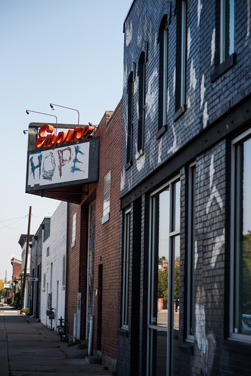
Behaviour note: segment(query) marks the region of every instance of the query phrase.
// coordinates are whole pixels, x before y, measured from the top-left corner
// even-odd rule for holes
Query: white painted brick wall
[[[57,319],[61,316],[64,318],[65,312],[65,286],[63,286],[63,256],[66,256],[67,226],[67,203],[61,202],[51,218],[51,226],[50,237],[43,243],[42,254],[42,269],[41,276],[42,274],[41,285],[41,322],[45,325],[50,326],[50,321],[46,314],[47,308],[47,302],[48,294],[52,292],[52,307],[54,308],[55,318],[52,323],[53,328],[56,328],[59,323]],[[45,290],[44,288],[44,274],[46,274],[46,279]],[[49,257],[47,255],[47,248],[50,247]],[[53,265],[52,274],[51,271],[51,265]]]

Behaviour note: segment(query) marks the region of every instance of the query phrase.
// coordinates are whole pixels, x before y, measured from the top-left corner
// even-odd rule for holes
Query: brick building
[[[95,137],[99,137],[100,141],[99,170],[99,181],[85,187],[86,193],[82,197],[80,205],[70,203],[68,214],[68,247],[67,270],[67,309],[68,331],[70,335],[74,336],[74,314],[77,329],[80,324],[80,329],[76,331],[77,337],[89,339],[90,332],[93,328],[93,351],[100,351],[104,360],[112,369],[116,369],[117,346],[119,274],[120,232],[120,202],[119,198],[120,192],[122,121],[122,100],[113,113],[111,110],[106,112],[95,132]]]
[[[22,265],[22,261],[17,259],[14,257],[11,258],[12,272],[12,279],[11,286],[10,297],[13,304],[14,302],[15,294],[20,291],[21,286],[21,277]],[[17,304],[19,303],[18,301]]]
[[[50,270],[52,262],[45,256],[44,247],[59,237],[65,238],[66,250],[65,317],[67,336],[71,339],[89,339],[89,351],[99,352],[103,359],[112,369],[116,370],[119,291],[120,217],[120,188],[122,136],[122,100],[114,111],[106,111],[99,125],[94,127],[90,125],[56,124],[59,133],[54,132],[53,124],[29,123],[26,192],[68,202],[67,209],[56,221],[55,227],[60,221],[65,219],[67,224],[66,230],[62,224],[43,244],[42,257],[42,269],[48,267],[41,279],[41,292],[43,309],[41,313],[41,319],[47,324],[44,314],[46,303],[45,297],[52,293],[52,301],[58,293],[51,290],[52,281],[55,269],[59,269],[58,264]]]
[[[124,74],[121,197],[122,218],[120,314],[119,318],[117,375],[249,375],[251,367],[251,294],[251,239],[250,193],[251,143],[251,29],[251,10],[250,1],[221,0],[217,1],[189,0],[134,0],[124,23]]]

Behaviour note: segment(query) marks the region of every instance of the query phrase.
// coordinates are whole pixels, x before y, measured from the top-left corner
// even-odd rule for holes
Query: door
[[[148,362],[147,367],[149,376],[169,376],[178,374],[178,346],[179,324],[179,289],[180,267],[180,182],[176,179],[151,195],[150,210],[149,273],[149,284],[148,289],[149,293],[148,306]]]
[[[86,338],[87,340],[89,336],[90,322],[91,316],[94,316],[94,266],[95,244],[95,210],[96,206],[94,201],[89,207],[89,220],[88,243],[88,248],[87,271],[87,309],[86,332]]]
[[[98,300],[97,323],[97,350],[101,350],[102,330],[102,304],[103,284],[103,264],[99,264],[98,267]]]

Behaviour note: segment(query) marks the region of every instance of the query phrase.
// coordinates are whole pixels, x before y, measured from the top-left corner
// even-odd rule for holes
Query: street
[[[84,358],[84,351],[79,349],[77,345],[71,346],[64,342],[60,342],[60,338],[55,331],[50,330],[34,319],[20,313],[5,305],[6,306],[0,307],[0,376],[32,376],[61,375],[65,376],[86,375],[95,375],[99,376],[112,375],[110,371],[104,369],[104,366],[100,364],[88,364],[88,358]]]

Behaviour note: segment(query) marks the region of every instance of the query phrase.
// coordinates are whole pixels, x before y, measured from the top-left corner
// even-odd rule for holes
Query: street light
[[[46,113],[35,111],[26,109],[26,112],[28,116],[30,112],[36,113],[44,115],[51,116],[55,118],[56,118],[56,125],[58,121],[58,120],[57,116]],[[56,127],[56,134],[57,132],[57,125]]]
[[[78,110],[73,108],[68,107],[56,104],[50,103],[50,106],[52,110],[55,110],[54,106],[63,108],[72,110],[77,111],[78,115],[78,126],[79,124],[80,118],[80,114]]]

